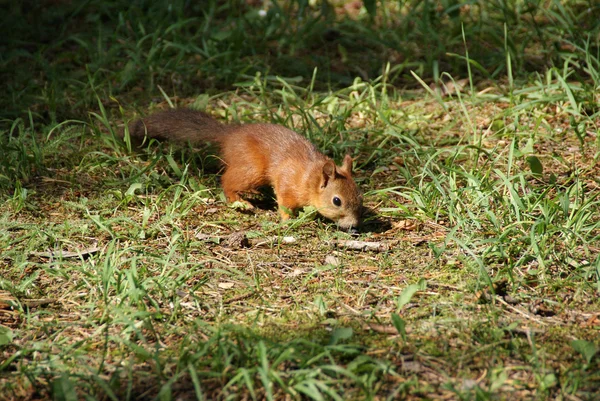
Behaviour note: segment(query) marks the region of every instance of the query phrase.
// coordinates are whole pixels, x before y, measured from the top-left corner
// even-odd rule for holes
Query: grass
[[[593,399],[600,388],[598,349],[600,271],[599,110],[599,29],[594,2],[426,2],[378,3],[375,16],[344,1],[317,6],[296,2],[255,6],[245,2],[210,2],[206,5],[106,2],[11,4],[2,24],[10,34],[1,45],[1,74],[4,84],[0,143],[0,399],[418,399]],[[348,151],[356,158],[357,179],[369,211],[358,239],[387,245],[385,252],[358,252],[336,247],[336,241],[354,238],[307,211],[288,224],[281,223],[268,197],[255,213],[227,206],[218,183],[218,163],[211,151],[153,146],[149,153],[134,154],[114,135],[126,121],[170,106],[198,108],[230,122],[268,121],[299,130],[338,163]]]

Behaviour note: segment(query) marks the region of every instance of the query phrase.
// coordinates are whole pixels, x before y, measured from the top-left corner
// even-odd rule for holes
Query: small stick
[[[99,251],[101,249],[95,246],[84,250],[74,252],[68,251],[46,252],[30,252],[30,255],[45,258],[51,259],[59,257],[66,259],[67,258],[74,258],[81,257],[85,258]]]
[[[353,250],[367,251],[382,252],[390,250],[392,244],[381,242],[372,242],[353,240],[339,240],[332,243],[337,247],[341,248]]]
[[[228,304],[242,300],[250,297],[256,293],[254,292],[250,292],[242,294],[241,294],[228,299],[223,301],[224,304]]]
[[[54,303],[58,302],[58,299],[47,298],[42,299],[23,299],[19,300],[15,299],[4,299],[0,300],[0,309],[6,309],[24,307],[30,308],[39,306],[43,306]]]

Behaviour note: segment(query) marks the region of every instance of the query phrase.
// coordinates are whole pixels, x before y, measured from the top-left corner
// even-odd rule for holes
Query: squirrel
[[[225,170],[220,180],[227,202],[241,201],[253,209],[252,204],[242,199],[241,194],[255,192],[260,186],[273,186],[281,218],[287,220],[292,212],[304,206],[313,206],[323,216],[337,223],[340,228],[355,231],[361,222],[362,204],[362,195],[352,177],[352,159],[350,155],[346,155],[341,166],[336,166],[333,160],[322,153],[309,141],[295,132],[280,125],[263,123],[241,124],[223,124],[206,113],[189,109],[174,109],[154,114],[136,121],[129,128],[130,138],[134,144],[141,146],[146,138],[194,144],[209,142],[217,144]]]

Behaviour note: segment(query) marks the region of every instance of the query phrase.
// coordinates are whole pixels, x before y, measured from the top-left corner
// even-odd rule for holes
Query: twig
[[[247,293],[238,295],[223,301],[223,304],[228,304],[242,300],[250,297],[256,293],[252,291]]]
[[[210,235],[202,233],[198,233],[194,236],[201,241],[220,243],[223,246],[236,249],[239,248],[268,246],[273,246],[285,244],[291,244],[297,241],[295,237],[288,236],[282,237],[277,236],[262,238],[247,238],[245,232],[241,231],[225,235]]]
[[[14,299],[4,299],[0,300],[0,309],[19,308],[25,307],[29,308],[46,305],[58,302],[58,299],[47,298],[42,299],[24,299],[20,300]]]
[[[398,331],[394,326],[390,325],[384,325],[372,323],[363,323],[363,330],[370,330],[378,333],[385,334],[399,335]],[[407,332],[409,331],[408,329]]]
[[[56,299],[49,298],[45,298],[43,299],[31,299],[19,300],[19,301],[23,306],[30,307],[42,306],[58,302],[58,300]]]
[[[48,259],[59,258],[67,259],[68,258],[75,258],[79,257],[86,258],[95,253],[101,249],[98,247],[94,246],[80,251],[73,252],[69,251],[45,252],[30,252],[30,255]]]
[[[528,319],[536,322],[540,324],[544,325],[547,323],[543,321],[530,314],[527,313],[509,304],[505,301],[499,297],[496,297],[496,300],[507,307],[508,308]]]
[[[336,247],[341,248],[353,250],[367,251],[382,252],[390,250],[392,244],[387,242],[372,242],[353,240],[338,240],[333,242]]]

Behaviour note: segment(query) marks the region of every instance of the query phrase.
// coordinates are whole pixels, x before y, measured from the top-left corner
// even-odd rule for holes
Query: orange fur
[[[341,167],[336,165],[332,160],[318,151],[316,147],[303,137],[282,126],[269,124],[224,125],[204,113],[185,109],[179,109],[155,114],[134,123],[130,128],[131,138],[141,144],[146,137],[194,143],[215,142],[219,144],[221,157],[225,166],[222,182],[223,189],[228,202],[243,201],[242,194],[255,191],[260,187],[268,185],[273,187],[279,207],[280,214],[283,219],[290,218],[289,213],[304,206],[314,206],[324,216],[336,222],[341,228],[351,228],[359,225],[362,208],[362,198],[360,192],[352,178],[352,158],[347,154]]]

